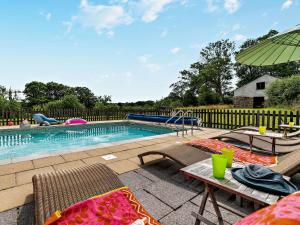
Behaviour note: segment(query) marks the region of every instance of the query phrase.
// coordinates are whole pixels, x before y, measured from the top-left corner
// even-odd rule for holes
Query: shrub
[[[79,100],[77,96],[73,95],[66,95],[60,100],[58,100],[52,101],[46,104],[45,107],[47,110],[52,109],[62,108],[69,109],[84,109],[85,107]]]
[[[289,105],[294,104],[300,100],[300,73],[299,75],[295,75],[290,77],[276,80],[271,83],[268,87],[266,92],[268,96],[269,100],[269,104],[274,106],[279,105]]]

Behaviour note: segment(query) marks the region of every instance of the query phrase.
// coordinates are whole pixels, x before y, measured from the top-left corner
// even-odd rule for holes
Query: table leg
[[[275,155],[276,155],[275,146],[276,148],[276,138],[272,138],[272,154]]]
[[[253,136],[251,135],[249,135],[249,143],[250,151],[252,154],[253,146]]]
[[[209,188],[208,189],[209,195],[215,211],[216,212],[219,224],[220,225],[224,225],[224,224],[220,210],[217,202],[215,197],[213,189]]]
[[[202,199],[198,213],[198,214],[203,215],[205,207],[208,197],[209,193],[208,191],[208,187],[209,186],[205,185],[205,191],[203,195]],[[195,225],[200,225],[201,221],[197,218],[196,217]]]
[[[205,206],[209,196],[210,198],[212,203],[218,219],[219,225],[224,225],[224,224],[220,210],[217,202],[215,197],[213,189],[208,186],[210,185],[205,184],[205,191],[202,200],[199,210],[198,214],[202,216],[204,212]],[[201,222],[199,218],[196,218],[195,225],[200,225]]]

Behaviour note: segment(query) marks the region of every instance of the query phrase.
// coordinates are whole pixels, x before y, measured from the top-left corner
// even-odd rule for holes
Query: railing
[[[269,129],[275,131],[279,130],[278,125],[282,123],[295,122],[298,126],[300,123],[300,115],[299,111],[295,112],[280,111],[236,110],[231,110],[223,109],[219,110],[201,109],[193,109],[193,117],[201,118],[203,127],[226,129],[233,129],[245,126],[265,126]],[[65,120],[74,117],[80,117],[89,121],[118,120],[123,120],[128,113],[144,114],[149,115],[161,115],[172,116],[172,110],[153,110],[155,109],[147,110],[100,110],[88,109],[84,110],[70,109],[60,109],[45,111],[46,110],[41,111],[25,110],[26,109],[18,111],[0,111],[0,126],[6,126],[10,120],[15,125],[19,125],[25,118],[31,123],[35,123],[32,118],[32,114],[37,113],[42,113],[49,117],[52,117],[59,120]]]

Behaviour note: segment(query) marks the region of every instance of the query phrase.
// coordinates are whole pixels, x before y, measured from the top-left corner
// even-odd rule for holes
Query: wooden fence
[[[279,130],[278,124],[292,122],[292,121],[299,125],[300,116],[299,112],[275,111],[240,110],[230,110],[222,109],[218,110],[204,109],[195,109],[193,112],[193,116],[201,118],[204,126],[205,127],[227,129],[233,129],[244,126],[264,126],[274,131]],[[84,110],[68,109],[55,109],[57,110],[43,111],[24,110],[16,111],[2,111],[0,115],[0,126],[6,126],[10,120],[15,125],[19,125],[26,118],[30,123],[34,123],[32,116],[35,113],[42,113],[49,117],[55,118],[59,120],[65,120],[74,117],[80,117],[89,121],[118,120],[124,119],[128,113],[133,113],[151,115],[166,115],[168,116],[172,114],[172,110],[100,110],[88,109]]]

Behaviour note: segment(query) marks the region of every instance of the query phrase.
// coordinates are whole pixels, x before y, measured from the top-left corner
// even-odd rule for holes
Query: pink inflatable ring
[[[74,125],[87,124],[87,121],[83,119],[79,118],[72,118],[70,119],[69,119],[65,121],[65,125]]]

